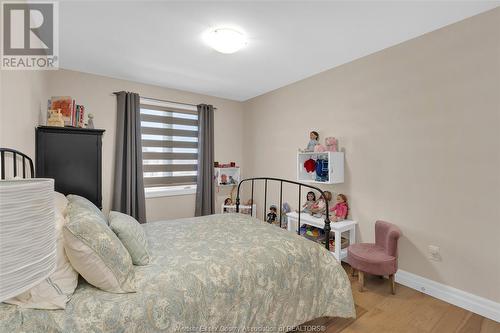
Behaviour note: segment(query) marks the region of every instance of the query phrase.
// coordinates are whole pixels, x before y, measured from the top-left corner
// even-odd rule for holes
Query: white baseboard
[[[395,281],[400,284],[419,291],[449,303],[485,317],[500,323],[500,303],[495,302],[482,297],[477,296],[459,289],[442,284],[406,271],[398,270],[395,276]]]

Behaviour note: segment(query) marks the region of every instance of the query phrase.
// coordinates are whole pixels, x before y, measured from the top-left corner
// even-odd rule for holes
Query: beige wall
[[[47,100],[51,96],[71,96],[86,107],[87,111],[93,113],[95,126],[106,130],[103,139],[103,206],[105,211],[110,210],[111,196],[112,192],[116,119],[116,98],[112,93],[119,90],[134,91],[143,96],[196,104],[203,103],[212,104],[218,108],[215,114],[215,158],[220,161],[234,161],[242,163],[242,104],[228,100],[112,78],[67,70],[58,70],[49,72],[17,71],[2,71],[2,87],[1,138],[2,146],[14,147],[34,157],[34,129],[38,122],[40,105],[45,111]],[[195,195],[185,195],[184,196],[153,198],[146,200],[148,221],[194,216]],[[220,201],[227,192],[218,192]]]
[[[46,105],[47,79],[47,72],[43,71],[4,71],[0,70],[0,147],[6,147],[15,148],[31,156],[34,161],[35,151],[35,128],[39,123],[41,115],[45,115]]]
[[[500,174],[500,8],[461,22],[255,98],[245,102],[245,150],[244,163],[248,176],[275,176],[296,179],[296,149],[307,144],[309,130],[317,129],[322,137],[333,135],[340,139],[340,145],[346,152],[346,183],[326,188],[347,194],[350,200],[352,217],[359,222],[358,239],[365,242],[374,241],[374,220],[383,219],[400,225],[404,236],[400,242],[400,268],[496,301],[500,300]],[[434,262],[427,259],[427,245],[436,245],[441,248],[442,262]],[[295,192],[285,200],[296,203]]]

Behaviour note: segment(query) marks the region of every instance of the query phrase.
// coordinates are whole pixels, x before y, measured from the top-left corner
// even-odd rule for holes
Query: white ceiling
[[[370,1],[366,2],[309,2],[127,2],[114,1],[108,2],[69,1],[60,3],[60,67],[195,92],[242,101],[372,53],[498,6],[500,2],[485,1],[391,2]],[[239,27],[250,37],[248,47],[234,54],[220,54],[204,45],[200,36],[207,28],[223,24]]]

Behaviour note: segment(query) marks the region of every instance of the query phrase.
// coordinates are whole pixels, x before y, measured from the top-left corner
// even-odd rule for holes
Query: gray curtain
[[[197,106],[199,119],[198,150],[198,165],[197,188],[196,197],[195,216],[200,216],[213,214],[215,211],[215,194],[214,171],[214,109],[212,105],[201,104]]]
[[[146,223],[145,204],[145,198],[143,177],[142,154],[139,94],[121,91],[117,93],[117,116],[115,169],[113,201],[112,209],[129,215],[136,219],[141,223]]]

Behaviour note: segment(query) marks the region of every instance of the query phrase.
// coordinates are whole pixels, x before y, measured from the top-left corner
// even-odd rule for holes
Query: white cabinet
[[[344,182],[344,152],[298,152],[297,157],[297,180],[300,182],[324,184],[339,184]],[[311,169],[307,170],[305,166],[307,160],[307,166]],[[314,165],[314,171],[310,171]]]

